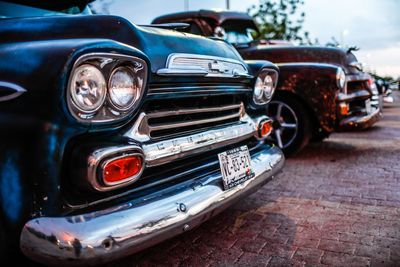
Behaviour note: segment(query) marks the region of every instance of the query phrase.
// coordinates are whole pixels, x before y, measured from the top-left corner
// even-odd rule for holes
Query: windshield
[[[248,20],[226,20],[222,25],[222,27],[217,27],[216,30],[221,32],[216,32],[217,37],[220,37],[233,44],[240,44],[249,43],[255,40],[259,35],[258,29],[252,20],[246,21]]]
[[[76,15],[80,14],[83,15],[92,14],[89,8],[86,4],[82,5],[48,5],[40,4],[43,2],[37,1],[38,3],[36,5],[36,1],[29,2],[29,7],[28,5],[12,3],[3,1],[0,1],[0,18],[8,18],[25,17],[44,16],[63,15],[68,14],[72,15]]]

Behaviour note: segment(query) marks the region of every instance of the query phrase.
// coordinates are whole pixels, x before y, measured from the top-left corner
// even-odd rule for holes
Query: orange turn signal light
[[[349,112],[349,108],[348,104],[344,103],[340,103],[339,107],[339,111],[341,115],[347,115]]]
[[[259,130],[260,137],[263,138],[267,137],[271,133],[273,128],[272,123],[271,121],[265,121],[260,123]]]
[[[132,155],[106,162],[103,168],[103,180],[106,185],[113,185],[122,183],[132,179],[142,171],[143,167],[143,157],[136,155]]]

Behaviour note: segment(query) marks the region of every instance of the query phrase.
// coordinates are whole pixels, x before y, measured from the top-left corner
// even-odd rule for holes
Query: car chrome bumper
[[[33,219],[25,224],[21,234],[20,246],[23,253],[34,260],[48,264],[91,265],[107,262],[139,251],[193,228],[220,212],[240,198],[253,192],[270,180],[282,168],[284,161],[284,156],[278,147],[265,145],[266,149],[252,156],[252,161],[255,177],[238,186],[226,191],[222,188],[221,173],[213,173],[201,179],[180,184],[142,199],[129,202],[107,209],[69,217],[44,217]]]
[[[340,120],[339,126],[340,130],[362,129],[365,129],[370,127],[374,124],[382,117],[382,113],[380,108],[374,109],[371,113],[363,115],[355,116],[348,117]]]

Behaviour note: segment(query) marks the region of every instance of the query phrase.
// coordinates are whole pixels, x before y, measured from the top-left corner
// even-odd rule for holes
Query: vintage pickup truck
[[[277,64],[280,69],[280,75],[276,93],[268,108],[267,112],[274,121],[274,141],[288,154],[295,153],[308,144],[310,140],[321,140],[327,137],[334,131],[371,127],[381,116],[381,101],[373,80],[370,75],[362,71],[361,65],[351,51],[346,49],[311,46],[294,46],[287,42],[272,40],[259,40],[260,33],[252,17],[245,13],[223,11],[202,10],[165,15],[154,19],[153,23],[162,23],[177,22],[186,23],[190,25],[185,31],[201,35],[223,39],[234,45],[245,60],[268,60]]]
[[[279,148],[265,140],[271,132],[271,120],[260,112],[272,98],[278,77],[278,68],[270,62],[257,61],[246,64],[231,45],[224,42],[164,29],[180,27],[175,25],[160,25],[156,27],[137,26],[120,17],[91,15],[87,0],[63,1],[15,1],[0,2],[0,197],[0,251],[3,259],[10,247],[19,246],[23,253],[30,258],[46,264],[75,265],[89,265],[103,263],[141,250],[195,227],[272,179],[284,163],[283,153]]]

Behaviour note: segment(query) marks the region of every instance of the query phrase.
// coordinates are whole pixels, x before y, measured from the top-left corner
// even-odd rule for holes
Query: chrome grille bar
[[[169,116],[176,115],[183,115],[197,113],[204,113],[220,111],[232,110],[237,109],[241,109],[242,105],[243,104],[235,104],[237,105],[233,105],[218,107],[212,107],[200,109],[199,108],[193,109],[184,109],[172,111],[163,111],[146,114],[148,118],[153,118]]]
[[[216,122],[237,118],[239,119],[240,113],[239,111],[237,114],[228,115],[220,117],[213,118],[200,120],[195,120],[186,122],[174,123],[164,124],[153,126],[149,126],[150,132],[154,131],[167,129],[184,127],[202,124],[208,124],[206,123]]]
[[[222,86],[218,85],[202,85],[200,86],[183,86],[177,87],[179,86],[171,87],[150,87],[148,91],[147,95],[152,97],[157,96],[164,96],[169,97],[172,95],[176,96],[177,95],[181,95],[188,94],[192,95],[197,94],[213,94],[215,95],[223,93],[224,94],[232,94],[251,93],[253,89],[252,88],[240,85],[226,85]]]

